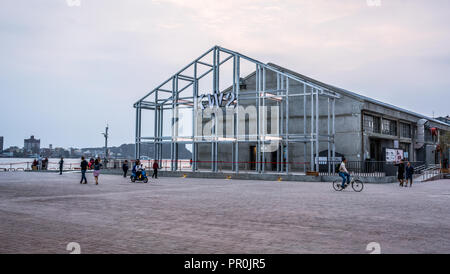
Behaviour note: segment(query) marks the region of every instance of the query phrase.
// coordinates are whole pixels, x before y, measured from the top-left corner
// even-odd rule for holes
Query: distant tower
[[[32,136],[28,139],[24,139],[24,151],[28,153],[39,154],[40,152],[40,139],[35,139],[33,134]]]

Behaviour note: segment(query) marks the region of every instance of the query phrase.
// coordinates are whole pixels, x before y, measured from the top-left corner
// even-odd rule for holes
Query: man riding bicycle
[[[344,157],[339,167],[339,176],[342,177],[343,181],[341,186],[343,190],[346,186],[345,183],[347,178],[347,181],[350,185],[350,175],[346,168],[346,165],[345,165],[347,161]]]

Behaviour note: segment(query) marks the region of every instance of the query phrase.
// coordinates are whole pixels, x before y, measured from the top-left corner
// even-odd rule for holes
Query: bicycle
[[[341,191],[345,189],[350,183],[352,187],[352,189],[356,192],[360,192],[362,191],[364,187],[364,183],[360,180],[353,177],[352,178],[349,184],[347,181],[345,184],[345,188],[342,188],[342,180],[340,179],[334,181],[333,184],[333,188],[337,191]]]

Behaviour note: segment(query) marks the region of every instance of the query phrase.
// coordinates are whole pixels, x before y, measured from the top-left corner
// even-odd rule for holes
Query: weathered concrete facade
[[[392,163],[401,158],[406,158],[411,161],[430,164],[438,163],[440,159],[436,147],[441,132],[450,131],[449,124],[366,97],[353,92],[332,86],[271,63],[266,64],[236,52],[216,45],[166,80],[134,104],[136,111],[136,159],[143,155],[140,147],[143,142],[154,143],[154,155],[145,155],[162,161],[164,145],[170,146],[170,171],[180,170],[178,164],[180,143],[192,147],[191,167],[193,172],[200,170],[217,172],[230,170],[236,172],[253,170],[259,173],[275,172],[283,173],[312,171],[334,173],[334,166],[343,155],[355,165],[355,169],[367,175],[377,172],[384,172],[386,168],[374,169],[367,167],[386,162]],[[150,110],[153,115],[150,135],[142,136],[142,110]],[[250,63],[249,75],[241,75],[240,67],[243,61]],[[226,62],[231,65],[230,73],[221,73]],[[221,84],[222,79],[228,79],[228,83]]]
[[[415,162],[423,162],[429,164],[438,164],[440,160],[436,148],[439,138],[431,136],[430,130],[425,130],[425,139],[422,147],[418,149],[417,130],[417,124],[420,119],[427,119],[428,128],[436,128],[440,131],[450,131],[450,126],[440,121],[365,97],[349,91],[334,87],[273,64],[268,64],[281,70],[297,76],[307,81],[338,92],[342,98],[336,99],[335,112],[335,135],[336,153],[344,155],[349,161],[386,161],[382,151],[386,149],[403,149],[405,153],[405,159]],[[311,100],[307,97],[298,96],[290,99],[291,108],[289,113],[290,121],[289,133],[303,133],[304,129],[303,124],[306,120],[306,128],[309,132],[311,128],[311,116],[303,117],[303,106],[306,106],[306,113],[311,113]],[[290,163],[291,171],[305,171],[305,156],[311,153],[310,146],[306,143],[292,143],[289,147],[289,159],[282,160]],[[240,168],[246,170],[253,170],[255,158],[252,154],[255,144],[242,142],[239,146],[240,154]],[[231,169],[231,164],[226,164],[232,161],[231,144],[219,144],[219,161],[223,162],[221,166],[223,170]],[[324,101],[320,101],[320,114],[319,129],[322,134],[327,134],[327,108]],[[198,166],[205,168],[209,166],[208,162],[211,152],[210,145],[204,143],[199,151],[199,160],[204,162]],[[276,171],[276,153],[266,154],[264,160],[267,171]],[[255,72],[244,78],[246,90],[255,90]],[[379,127],[376,131],[368,128],[364,121],[368,117],[374,117],[379,120]],[[276,89],[276,78],[274,73],[267,73],[266,79],[268,88]],[[299,93],[304,89],[301,84],[294,83],[289,89]],[[388,121],[392,125],[392,131],[382,129],[383,121]],[[328,150],[327,144],[320,142],[319,151],[324,152]],[[241,122],[254,123],[256,122],[248,119]],[[239,103],[252,105],[252,101],[244,102]],[[310,165],[306,164],[306,169],[311,170]],[[268,118],[267,123],[272,123]],[[282,126],[282,131],[287,130]],[[306,98],[306,102],[302,101]]]

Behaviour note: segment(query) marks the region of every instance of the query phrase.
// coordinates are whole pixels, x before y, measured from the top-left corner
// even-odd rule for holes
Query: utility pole
[[[105,159],[106,163],[104,164],[107,164],[108,156],[108,139],[109,135],[108,130],[109,128],[108,123],[105,129],[105,133],[102,133],[105,139]]]

